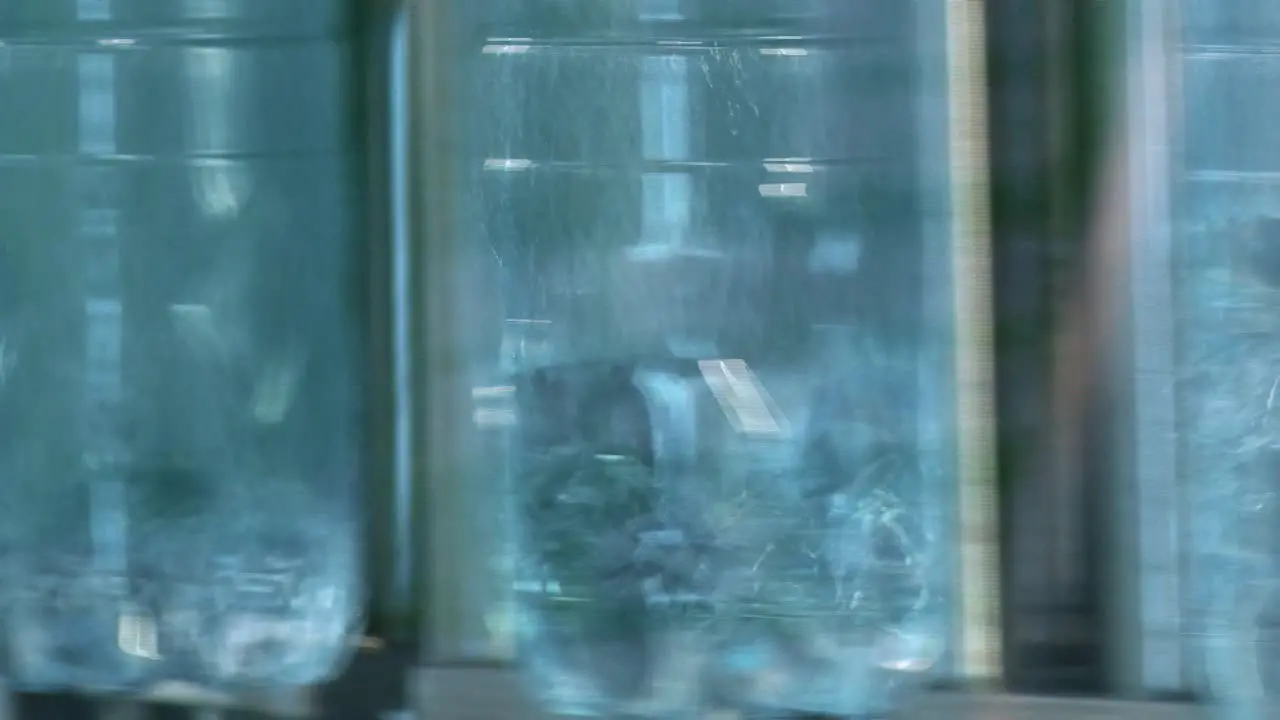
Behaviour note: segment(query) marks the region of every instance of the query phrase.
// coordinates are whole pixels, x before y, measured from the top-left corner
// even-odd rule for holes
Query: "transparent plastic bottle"
[[[543,701],[561,713],[671,717],[721,710],[852,715],[884,711],[943,654],[948,608],[944,542],[953,493],[945,394],[951,390],[946,312],[926,280],[948,256],[927,234],[926,199],[946,192],[919,170],[928,163],[919,98],[937,89],[921,82],[920,4],[842,0],[491,0],[478,4],[484,40],[473,65],[471,169],[479,200],[476,241],[491,250],[506,310],[502,364],[514,370],[517,432],[512,477],[518,544],[516,565],[522,661]]]
[[[356,308],[359,148],[352,121],[352,3],[341,0],[11,0],[0,7],[0,249],[0,488],[8,659],[14,682],[25,688],[133,689],[170,679],[215,686],[304,684],[321,680],[342,661],[359,610],[357,508],[361,325]]]
[[[1272,89],[1280,67],[1274,48],[1280,37],[1280,8],[1264,3],[1218,3],[1196,0],[1182,10],[1181,175],[1173,179],[1180,201],[1175,204],[1175,296],[1182,486],[1192,530],[1189,561],[1189,615],[1184,622],[1193,648],[1200,650],[1207,688],[1219,701],[1228,718],[1272,717],[1280,703],[1280,538],[1276,531],[1280,503],[1280,409],[1275,403],[1280,374],[1280,191],[1280,150],[1272,120],[1280,98]]]

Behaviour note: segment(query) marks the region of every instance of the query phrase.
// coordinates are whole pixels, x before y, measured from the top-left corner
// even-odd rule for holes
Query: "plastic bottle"
[[[501,280],[507,327],[537,328],[538,354],[528,354],[529,333],[501,344],[516,378],[518,448],[514,462],[522,661],[544,703],[564,713],[675,717],[722,710],[855,715],[883,710],[933,666],[946,645],[946,558],[939,548],[950,500],[944,443],[924,429],[944,414],[926,388],[947,386],[950,367],[931,349],[937,326],[926,301],[923,197],[940,189],[923,187],[920,127],[916,4],[833,0],[616,0],[512,0],[479,4],[483,41],[472,61],[470,171],[479,205],[473,242],[486,244]],[[848,328],[837,342],[823,327]]]
[[[0,255],[0,342],[4,358],[0,387],[0,461],[8,660],[14,683],[23,688],[139,689],[168,679],[213,686],[306,684],[321,680],[342,661],[359,611],[357,508],[361,328],[356,302],[359,146],[353,123],[352,4],[341,0],[13,0],[0,8]]]

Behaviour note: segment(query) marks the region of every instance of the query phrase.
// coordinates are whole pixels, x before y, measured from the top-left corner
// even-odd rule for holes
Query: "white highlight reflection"
[[[749,435],[772,437],[781,437],[789,434],[790,425],[766,390],[743,359],[699,361],[699,368],[705,381],[734,429],[738,432]]]

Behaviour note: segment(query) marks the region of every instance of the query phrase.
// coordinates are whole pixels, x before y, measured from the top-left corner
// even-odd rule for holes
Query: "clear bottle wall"
[[[930,297],[928,264],[949,263],[949,256],[925,242],[927,196],[946,195],[923,177],[917,4],[848,0],[657,1],[489,0],[474,8],[482,39],[468,60],[469,178],[479,199],[472,241],[483,244],[499,282],[504,321],[493,329],[493,363],[513,375],[516,401],[511,487],[518,539],[514,562],[523,663],[545,701],[561,712],[668,715],[712,708],[858,714],[882,709],[935,664],[944,651],[948,614],[945,534],[953,503],[948,408],[950,317]]]
[[[356,487],[360,409],[359,352],[363,338],[353,282],[359,264],[357,171],[360,165],[353,125],[350,4],[342,0],[16,0],[0,5],[0,228],[0,495],[3,499],[3,588],[9,672],[20,687],[122,689],[174,678],[215,685],[308,683],[322,679],[339,663],[359,609]]]
[[[1280,693],[1280,570],[1275,527],[1280,504],[1280,411],[1276,391],[1280,378],[1280,333],[1275,322],[1280,303],[1280,150],[1273,128],[1275,79],[1280,78],[1280,60],[1272,50],[1280,38],[1280,8],[1264,2],[1222,3],[1199,0],[1185,4],[1182,55],[1182,176],[1178,185],[1175,285],[1178,325],[1179,411],[1183,420],[1182,479],[1193,535],[1190,633],[1202,642],[1204,670],[1209,688],[1239,717],[1251,717]]]

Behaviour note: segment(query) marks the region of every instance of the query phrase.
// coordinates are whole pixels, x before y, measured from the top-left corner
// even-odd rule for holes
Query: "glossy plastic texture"
[[[917,4],[840,0],[684,1],[492,0],[475,4],[483,41],[468,60],[469,177],[479,206],[466,240],[484,244],[506,319],[492,328],[493,363],[513,378],[511,489],[519,543],[514,557],[521,657],[533,690],[554,710],[576,714],[670,716],[721,710],[855,714],[884,710],[944,654],[949,613],[947,535],[953,502],[949,308],[925,281],[951,260],[924,232],[938,207],[925,199],[947,194],[923,175]]]
[[[1280,15],[1270,3],[1247,3],[1218,6],[1196,1],[1186,11],[1182,53],[1183,172],[1176,187],[1175,301],[1178,338],[1178,404],[1186,516],[1192,525],[1188,629],[1202,654],[1208,686],[1232,718],[1268,717],[1280,689],[1280,541],[1276,531],[1280,508],[1280,412],[1276,397],[1280,379],[1280,327],[1275,320],[1280,309],[1280,150],[1274,130],[1280,60],[1273,50],[1280,41]]]
[[[174,679],[215,686],[308,684],[322,680],[342,663],[361,608],[357,493],[363,332],[355,280],[359,261],[358,147],[354,138],[350,3],[340,0],[11,0],[0,4],[0,261],[0,490],[8,672],[19,687],[130,690]]]

